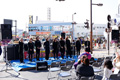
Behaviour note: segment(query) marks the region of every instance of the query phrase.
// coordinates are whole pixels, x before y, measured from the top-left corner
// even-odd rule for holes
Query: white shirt
[[[104,70],[104,74],[102,80],[108,80],[106,79],[110,78],[110,76],[112,73],[112,68],[111,70],[106,68],[105,66]]]

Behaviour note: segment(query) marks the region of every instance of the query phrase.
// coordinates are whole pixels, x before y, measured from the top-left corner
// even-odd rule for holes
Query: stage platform
[[[68,57],[67,59],[65,56],[65,59],[62,59],[60,56],[59,59],[55,59],[52,57],[49,58],[49,60],[45,60],[45,58],[40,58],[40,61],[36,61],[36,59],[33,59],[31,63],[28,59],[25,59],[24,62],[26,63],[20,63],[20,60],[11,60],[10,62],[12,66],[12,68],[16,71],[22,71],[29,70],[36,69],[36,62],[45,61],[47,61],[48,65],[49,66],[50,66],[52,62],[61,62],[61,65],[63,65],[67,62],[65,61],[70,61],[75,60],[76,63],[77,61],[77,56],[75,56],[72,58]]]

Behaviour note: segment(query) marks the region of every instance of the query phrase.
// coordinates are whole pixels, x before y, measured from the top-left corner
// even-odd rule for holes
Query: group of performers
[[[52,52],[54,54],[54,58],[56,57],[58,60],[58,55],[59,51],[61,54],[61,58],[64,59],[65,53],[66,51],[66,58],[67,56],[67,59],[69,54],[70,58],[72,58],[72,54],[73,52],[75,56],[75,49],[77,53],[77,56],[80,55],[81,45],[83,42],[79,37],[76,42],[73,40],[72,45],[71,47],[71,43],[69,39],[68,40],[68,36],[65,40],[61,37],[59,41],[56,37],[53,41],[52,48],[53,49]],[[36,40],[34,43],[32,38],[30,38],[30,39],[27,46],[28,46],[29,61],[32,61],[33,56],[32,56],[34,53],[34,45],[36,49],[36,60],[39,61],[40,54],[40,50],[42,45],[41,41],[39,39],[39,35],[38,37],[37,35]],[[47,60],[49,59],[50,49],[50,45],[49,38],[47,38],[43,45],[45,50],[45,59]],[[20,62],[22,63],[24,62],[23,58],[24,54],[23,56],[24,49],[24,45],[23,38],[21,38],[19,42],[19,48]],[[89,42],[87,38],[87,41],[84,42],[85,46],[86,47],[90,49],[90,40]],[[73,47],[73,51],[72,53],[72,49]]]

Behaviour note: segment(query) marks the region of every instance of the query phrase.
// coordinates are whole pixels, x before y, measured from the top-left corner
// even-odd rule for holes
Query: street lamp
[[[72,14],[72,22],[74,22],[74,15],[77,13],[73,13],[75,14]]]
[[[93,50],[92,49],[92,45],[93,47],[92,42],[92,36],[93,32],[92,25],[92,5],[103,6],[103,4],[102,3],[96,4],[92,3],[92,0],[90,0],[90,42],[91,54]]]
[[[72,13],[72,41],[74,38],[74,24],[76,24],[76,22],[74,22],[74,16],[76,13],[76,11],[73,15]]]

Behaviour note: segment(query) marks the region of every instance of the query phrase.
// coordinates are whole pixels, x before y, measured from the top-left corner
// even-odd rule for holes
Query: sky
[[[1,0],[0,3],[0,24],[4,23],[3,22],[3,19],[8,19],[17,20],[17,28],[26,30],[25,29],[28,24],[29,19],[29,15],[33,15],[34,21],[35,23],[35,19],[37,15],[38,17],[38,19],[41,20],[47,20],[47,8],[51,8],[51,21],[58,21],[71,22],[72,20],[72,14],[76,12],[76,15],[74,15],[74,21],[76,21],[78,23],[84,23],[86,20],[87,18],[89,21],[90,17],[90,0],[66,0],[62,2],[61,2],[54,0]],[[100,6],[93,5],[93,12],[92,10],[93,16],[93,23],[98,24],[106,24],[107,22],[107,15],[110,14],[113,19],[118,12],[118,5],[120,2],[120,0],[92,0],[94,4],[95,3],[103,3],[103,6],[100,7]],[[13,24],[14,26],[14,23]]]

